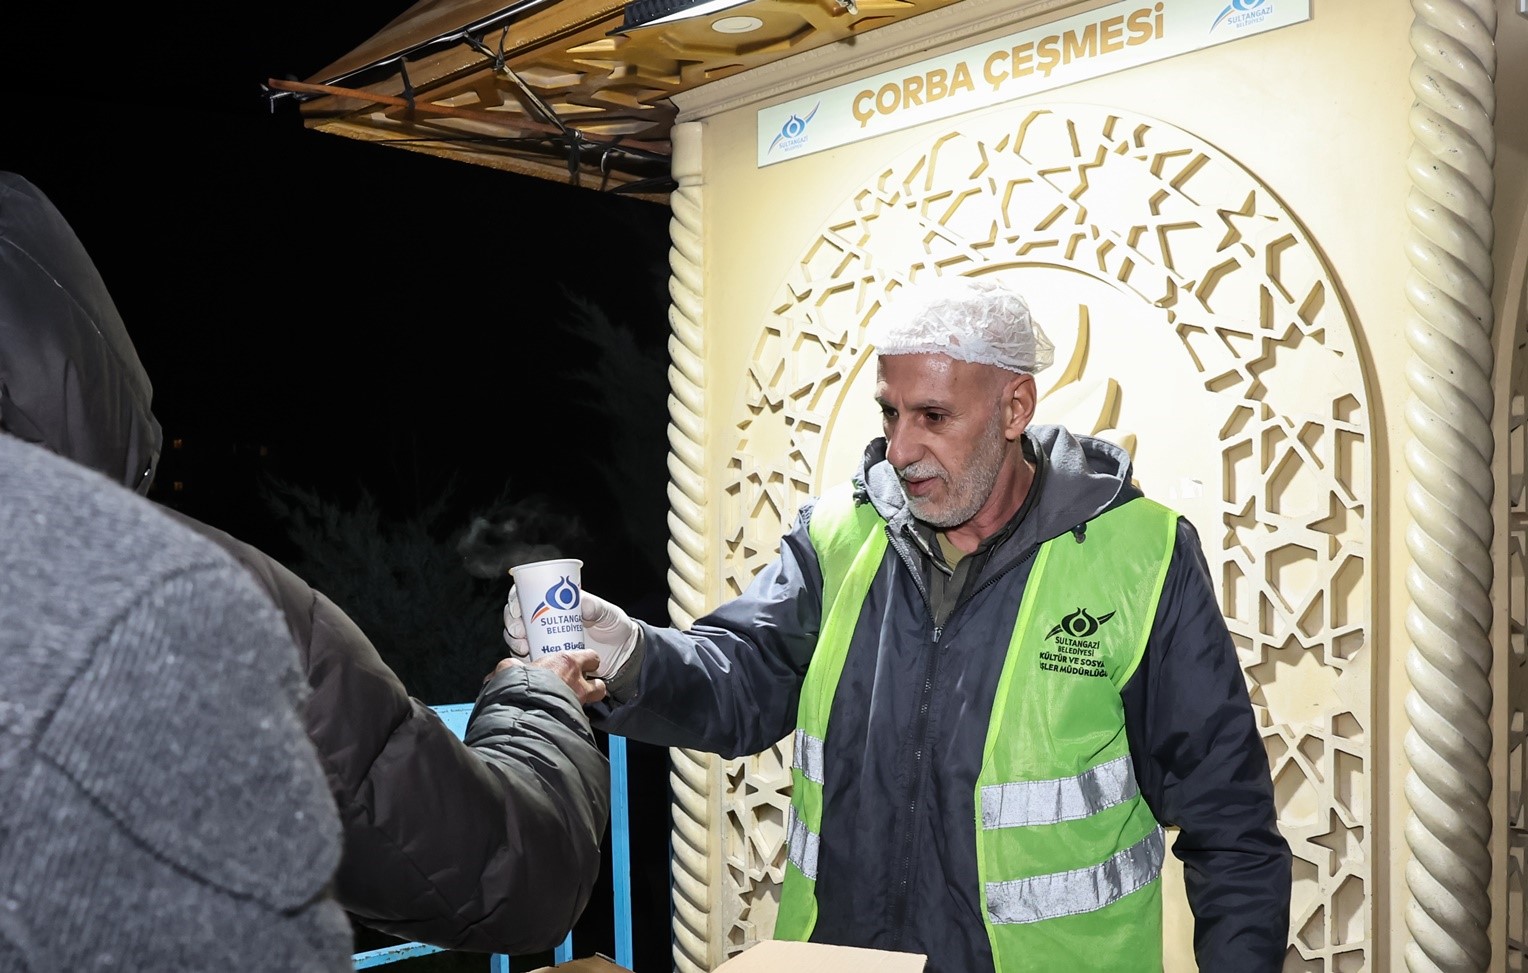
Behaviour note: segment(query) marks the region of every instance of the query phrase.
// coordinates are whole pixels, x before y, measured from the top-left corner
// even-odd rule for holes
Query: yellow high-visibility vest
[[[1139,793],[1129,750],[1120,691],[1144,655],[1176,537],[1177,513],[1149,500],[1136,498],[1087,522],[1084,540],[1067,533],[1040,546],[1022,597],[991,713],[980,774],[975,784],[976,874],[997,973],[1058,970],[1152,973],[1162,970],[1160,872],[1164,851],[1163,832]],[[808,527],[824,577],[822,624],[800,697],[795,745],[788,863],[775,932],[776,939],[807,939],[817,919],[816,877],[823,823],[823,789],[833,769],[826,765],[829,714],[863,602],[888,546],[885,523],[869,503],[857,504],[848,484],[820,497]]]

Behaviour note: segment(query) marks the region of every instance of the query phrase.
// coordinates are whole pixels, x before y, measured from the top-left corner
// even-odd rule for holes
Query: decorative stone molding
[[[738,592],[769,558],[802,499],[845,475],[876,424],[865,328],[892,290],[927,275],[996,273],[1020,285],[1061,350],[1056,368],[1041,376],[1041,418],[1135,446],[1138,476],[1148,493],[1180,509],[1200,530],[1268,748],[1284,832],[1297,854],[1291,961],[1325,973],[1370,969],[1371,717],[1369,643],[1373,594],[1368,564],[1372,494],[1367,396],[1352,322],[1318,247],[1272,192],[1232,159],[1188,133],[1155,119],[1095,106],[1062,104],[981,115],[903,155],[852,192],[807,245],[761,324],[734,427],[737,438],[718,497],[722,593]],[[719,764],[721,795],[710,948],[730,955],[771,932],[783,868],[785,812],[789,801],[789,741],[762,754]]]
[[[703,309],[703,197],[701,124],[687,123],[674,126],[672,174],[678,186],[671,195],[670,320],[669,475],[669,609],[672,623],[685,628],[705,610],[706,574],[704,431],[705,387]],[[673,953],[677,973],[701,973],[711,968],[707,946],[710,933],[711,848],[710,827],[715,799],[711,755],[680,749],[671,749]]]
[[[1406,627],[1411,643],[1405,662],[1412,687],[1405,704],[1411,725],[1405,739],[1408,861],[1405,963],[1412,972],[1485,970],[1491,959],[1490,917],[1491,671],[1493,484],[1492,219],[1496,0],[1413,0],[1411,85],[1416,98],[1410,114],[1414,142],[1408,164],[1412,185],[1407,202],[1407,295],[1413,311],[1405,326],[1409,346],[1406,462],[1414,480],[1407,490],[1409,570]]]

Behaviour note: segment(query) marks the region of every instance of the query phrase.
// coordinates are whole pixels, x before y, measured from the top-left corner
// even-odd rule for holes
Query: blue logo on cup
[[[568,577],[563,577],[546,592],[544,598],[538,605],[532,616],[531,621],[538,619],[548,611],[571,611],[579,606],[581,598],[579,588],[571,582]]]
[[[820,108],[820,101],[804,119],[793,113],[789,117],[771,143],[768,151],[772,152],[778,146],[784,151],[789,151],[805,143],[807,139],[806,129]]]
[[[1229,18],[1228,25],[1239,28],[1257,23],[1273,12],[1274,0],[1231,0],[1211,25],[1211,31]]]

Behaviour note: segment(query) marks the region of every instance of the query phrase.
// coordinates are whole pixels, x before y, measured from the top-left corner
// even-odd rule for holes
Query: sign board
[[[1310,20],[1310,0],[1124,0],[1110,5],[758,110],[758,165],[762,167],[973,110]]]

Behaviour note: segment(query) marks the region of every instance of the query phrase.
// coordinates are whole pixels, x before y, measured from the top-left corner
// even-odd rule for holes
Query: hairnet
[[[992,365],[1016,372],[1033,374],[1053,364],[1054,346],[1032,319],[1026,299],[994,279],[951,276],[907,286],[870,324],[869,341],[880,355],[919,354],[941,354],[963,361]]]

